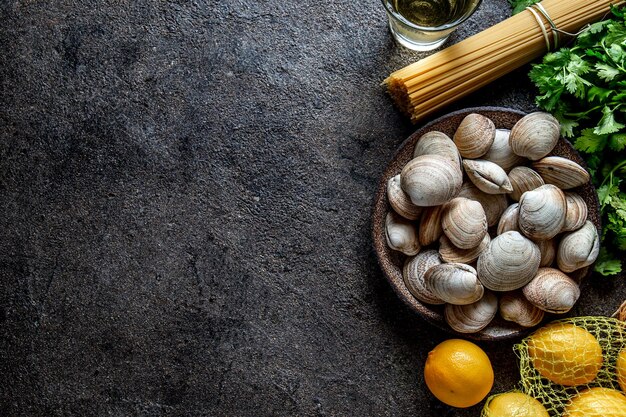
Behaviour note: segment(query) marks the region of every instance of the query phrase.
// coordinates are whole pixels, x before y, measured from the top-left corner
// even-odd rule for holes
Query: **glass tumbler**
[[[403,46],[416,51],[427,51],[435,49],[442,45],[456,28],[473,14],[483,0],[382,0],[388,17],[390,30],[397,42]],[[429,11],[433,5],[438,6],[440,10],[445,10],[447,14],[437,16],[432,25],[424,23],[418,24],[413,21],[427,22],[430,16],[419,16],[420,10]],[[417,5],[413,7],[414,13],[411,19],[401,13],[402,9],[398,4],[408,4],[405,10],[411,10],[412,3]]]

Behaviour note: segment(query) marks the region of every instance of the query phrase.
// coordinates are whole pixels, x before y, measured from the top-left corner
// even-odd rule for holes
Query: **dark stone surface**
[[[0,303],[0,414],[10,416],[325,416],[474,416],[480,407],[458,411],[442,405],[429,394],[422,381],[422,365],[429,349],[449,336],[413,315],[395,296],[376,263],[370,236],[371,210],[377,181],[397,147],[414,129],[394,108],[379,83],[392,71],[422,56],[396,47],[387,30],[384,12],[378,1],[291,2],[269,1],[69,1],[43,2],[6,0],[0,3]],[[532,111],[532,90],[523,68],[445,110],[491,104]],[[496,366],[495,391],[509,390],[518,378],[516,361],[509,343],[483,344]],[[507,0],[485,0],[479,11],[449,41],[456,42],[509,16]],[[624,296],[622,281],[605,280],[587,286],[599,299],[612,297],[581,313],[610,313]]]

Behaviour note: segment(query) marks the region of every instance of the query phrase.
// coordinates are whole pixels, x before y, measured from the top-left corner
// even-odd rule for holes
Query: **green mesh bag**
[[[606,317],[595,316],[570,318],[553,322],[541,328],[513,347],[520,361],[520,390],[540,401],[552,416],[583,416],[626,417],[626,397],[622,389],[626,390],[626,325],[623,321]],[[625,350],[618,362],[618,357],[623,349]],[[620,371],[620,378],[618,381],[618,363]],[[483,417],[490,416],[483,411]]]

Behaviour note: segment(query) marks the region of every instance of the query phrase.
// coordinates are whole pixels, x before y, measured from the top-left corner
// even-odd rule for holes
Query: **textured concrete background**
[[[394,108],[379,84],[391,72],[422,56],[396,47],[388,31],[380,1],[252,1],[10,1],[0,1],[0,374],[0,414],[10,416],[453,416],[476,416],[480,407],[460,411],[441,405],[423,385],[422,366],[428,350],[450,336],[429,326],[400,303],[380,272],[370,243],[370,215],[377,180],[396,148],[414,129]],[[445,110],[480,105],[500,105],[531,111],[533,91],[522,69]],[[511,389],[518,376],[511,343],[483,344],[496,366],[496,391]],[[456,42],[509,16],[507,0],[485,0],[479,11],[449,41]],[[596,301],[614,292],[624,298],[623,283],[607,280],[592,284],[588,290]],[[619,301],[590,302],[581,313],[609,313]]]

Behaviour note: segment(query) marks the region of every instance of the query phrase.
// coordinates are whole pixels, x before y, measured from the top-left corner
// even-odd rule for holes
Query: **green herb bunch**
[[[516,14],[524,10],[528,7],[534,4],[539,2],[541,0],[508,0],[511,5],[513,9],[513,14]]]
[[[595,268],[601,275],[614,275],[622,271],[620,251],[626,251],[626,193],[622,191],[626,184],[626,108],[626,9],[612,8],[612,18],[591,25],[577,37],[571,45],[545,55],[542,62],[533,65],[529,75],[541,94],[536,98],[537,106],[553,114],[561,123],[563,133],[583,155],[597,189],[601,207],[603,227],[603,247]],[[521,11],[536,0],[509,0],[515,10]]]

